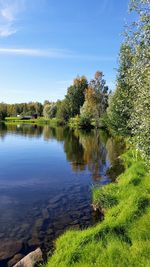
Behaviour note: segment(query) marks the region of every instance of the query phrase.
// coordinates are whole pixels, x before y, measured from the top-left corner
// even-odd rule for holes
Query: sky
[[[97,70],[103,71],[106,82],[110,89],[114,90],[115,86],[116,73],[119,49],[123,38],[122,34],[124,29],[125,23],[129,20],[128,7],[128,0],[30,0],[0,0],[0,102],[13,103],[35,101],[44,102],[44,100],[56,101],[58,99],[63,99],[69,86],[77,75],[85,75],[89,81]]]

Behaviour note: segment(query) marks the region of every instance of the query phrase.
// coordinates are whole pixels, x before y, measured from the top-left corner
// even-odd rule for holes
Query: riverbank
[[[10,124],[16,125],[21,124],[29,124],[44,125],[46,124],[52,126],[57,126],[61,124],[59,120],[56,118],[51,119],[47,119],[43,117],[40,117],[36,119],[21,119],[17,117],[6,117],[4,121],[1,121],[1,123]]]
[[[122,157],[125,167],[125,172],[118,177],[116,183],[112,183],[102,187],[95,187],[93,190],[93,203],[96,208],[102,209],[105,215],[104,220],[96,225],[87,229],[82,231],[78,230],[74,230],[68,231],[57,239],[56,244],[56,249],[52,257],[50,257],[47,263],[44,267],[53,267],[57,266],[64,267],[71,267],[69,266],[79,267],[83,266],[90,267],[99,266],[104,267],[109,266],[113,267],[120,266],[134,266],[138,267],[145,266],[149,267],[150,261],[150,244],[149,240],[150,236],[149,222],[150,208],[150,181],[150,175],[144,161],[132,150],[128,150]]]
[[[90,130],[94,128],[105,129],[106,132],[107,128],[107,127],[104,122],[103,124],[103,119],[100,120],[98,126],[93,118],[90,123],[88,122],[84,122],[84,124],[80,123],[80,118],[81,117],[77,116],[74,118],[70,118],[70,120],[66,122],[61,120],[57,118],[48,119],[43,117],[34,118],[30,119],[21,119],[18,117],[6,117],[5,120],[1,121],[0,122],[1,123],[10,124],[12,125],[25,124],[42,125],[48,125],[52,127],[62,126],[66,126],[74,130],[77,129]]]

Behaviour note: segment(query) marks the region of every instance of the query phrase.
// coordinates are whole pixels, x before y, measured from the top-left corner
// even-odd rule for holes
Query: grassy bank
[[[14,125],[21,124],[33,124],[42,125],[47,124],[51,126],[55,126],[60,125],[60,121],[56,118],[50,119],[45,119],[44,117],[40,117],[36,119],[34,119],[24,120],[17,117],[6,117],[4,122],[7,124],[16,124]]]
[[[101,267],[124,267],[131,266],[133,267],[150,266],[150,229],[149,225],[150,211],[150,175],[146,166],[139,156],[138,157],[134,155],[133,151],[128,151],[122,156],[126,169],[124,173],[118,177],[117,182],[101,187],[94,188],[93,193],[93,203],[104,211],[105,217],[103,221],[94,226],[82,231],[69,230],[56,241],[56,248],[53,255],[45,266],[48,267],[68,267],[72,266],[77,267],[90,267],[94,266]]]
[[[84,122],[85,125],[81,125],[80,117],[77,115],[76,117],[68,119],[70,120],[68,121],[63,121],[57,118],[47,119],[43,117],[38,117],[37,119],[31,118],[33,119],[21,119],[18,117],[5,117],[5,120],[1,121],[0,120],[1,124],[3,122],[7,124],[12,124],[16,125],[21,124],[32,124],[43,125],[47,124],[51,126],[55,126],[66,125],[70,128],[73,129],[84,129],[88,130],[92,128],[97,128],[96,123],[96,122],[93,118],[90,123],[88,122],[87,121],[87,125],[85,121]],[[98,129],[99,128],[107,128],[106,126],[104,127],[100,120],[99,125]]]

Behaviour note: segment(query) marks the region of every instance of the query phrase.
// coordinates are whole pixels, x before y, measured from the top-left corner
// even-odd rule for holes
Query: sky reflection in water
[[[32,125],[0,125],[0,224],[0,237],[1,241],[0,250],[0,262],[2,266],[6,266],[7,262],[17,254],[25,255],[40,245],[44,251],[48,251],[52,246],[52,241],[63,232],[67,228],[84,228],[94,223],[94,218],[91,206],[91,185],[104,184],[110,181],[107,174],[107,170],[111,166],[110,170],[114,173],[113,167],[118,166],[118,156],[122,147],[122,143],[116,143],[112,138],[108,138],[104,132],[95,131],[85,132],[77,130],[73,131],[62,127],[55,128],[51,128],[47,125],[43,127]]]

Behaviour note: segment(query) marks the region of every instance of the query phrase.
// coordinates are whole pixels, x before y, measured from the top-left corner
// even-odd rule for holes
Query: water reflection
[[[7,124],[9,125],[4,124],[0,124],[0,136],[1,138],[5,138],[6,135],[11,134],[26,136],[31,137],[41,137],[41,136],[43,132],[43,127],[41,126],[33,125],[17,124],[19,125],[11,124]]]
[[[109,137],[103,132],[93,130],[88,132],[77,130],[73,131],[63,127],[51,128],[47,125],[43,126],[31,125],[10,125],[0,124],[0,223],[0,266],[6,266],[9,261],[9,267],[13,265],[16,258],[25,255],[30,251],[39,246],[45,251],[49,251],[53,244],[53,240],[68,228],[84,228],[94,223],[94,218],[91,206],[91,184],[104,184],[109,182],[111,176],[114,180],[116,169],[119,174],[120,161],[118,157],[123,147],[122,142],[118,142]]]
[[[67,159],[71,163],[73,171],[84,171],[88,167],[92,174],[93,180],[97,181],[103,176],[106,171],[106,167],[107,169],[110,161],[111,165],[116,167],[118,163],[118,156],[120,155],[120,151],[124,150],[124,145],[120,142],[116,141],[112,138],[108,138],[105,132],[96,131],[93,130],[89,132],[84,131],[80,130],[70,130],[67,128],[60,127],[52,128],[47,125],[43,126],[31,125],[10,125],[0,124],[0,138],[4,139],[8,135],[12,134],[24,136],[31,138],[42,138],[46,141],[52,140],[56,140],[63,143],[64,149]]]

